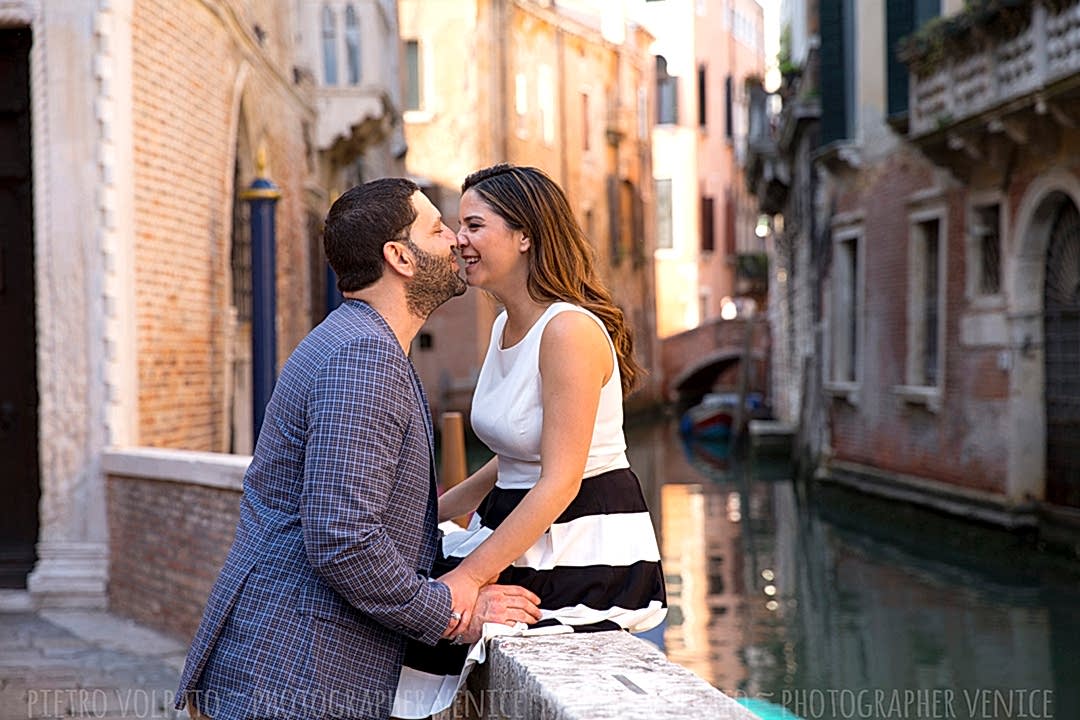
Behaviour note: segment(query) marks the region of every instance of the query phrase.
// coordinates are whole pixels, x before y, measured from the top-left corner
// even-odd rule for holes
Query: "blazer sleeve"
[[[401,377],[408,371],[399,349],[384,339],[359,339],[336,352],[315,377],[308,405],[308,430],[300,513],[307,556],[314,570],[354,607],[387,627],[432,646],[448,626],[451,609],[450,591],[444,583],[432,582],[407,563],[388,534],[382,518],[393,517],[422,531],[425,508],[387,508],[388,500],[398,472],[398,458],[407,424],[401,410],[415,405],[411,385]],[[414,480],[428,484],[428,476]]]

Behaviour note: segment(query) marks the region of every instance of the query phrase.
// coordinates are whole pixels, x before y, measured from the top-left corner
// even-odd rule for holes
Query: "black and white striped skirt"
[[[527,552],[499,575],[498,583],[524,586],[541,597],[542,620],[529,627],[485,626],[485,638],[471,647],[440,641],[435,647],[409,642],[392,715],[399,718],[423,718],[449,707],[471,666],[485,658],[485,640],[496,635],[524,635],[615,630],[643,632],[659,625],[666,616],[666,598],[658,544],[638,479],[630,469],[619,469],[584,479],[576,498]],[[496,530],[529,490],[494,488],[484,499],[467,528],[445,534],[432,576],[436,577],[452,568]]]

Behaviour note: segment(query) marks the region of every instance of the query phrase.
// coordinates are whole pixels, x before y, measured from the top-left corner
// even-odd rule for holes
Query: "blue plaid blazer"
[[[247,718],[388,718],[408,637],[434,645],[450,620],[450,592],[445,585],[428,580],[438,541],[432,429],[427,401],[417,375],[389,326],[377,312],[360,301],[346,301],[302,341],[285,365],[275,387],[244,482],[237,533],[188,654],[177,697],[178,710],[191,692],[200,711],[216,720]]]

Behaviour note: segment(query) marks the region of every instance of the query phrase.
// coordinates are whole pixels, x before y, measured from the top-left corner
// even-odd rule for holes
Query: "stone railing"
[[[434,717],[438,720],[661,720],[757,720],[757,716],[685,668],[669,661],[650,644],[623,631],[521,638],[500,638],[491,644],[487,661],[474,670],[464,691],[459,693],[452,708]]]
[[[968,28],[955,33],[979,34],[978,38],[963,44],[945,30],[937,40],[940,44],[973,48],[967,55],[957,49],[946,54],[941,63],[928,64],[925,57],[913,57],[910,87],[909,133],[913,138],[952,127],[979,114],[1007,106],[1080,71],[1080,2],[1067,3],[1058,1],[1048,6],[1036,1],[1029,7],[1030,16],[1015,35],[998,40],[986,28]]]

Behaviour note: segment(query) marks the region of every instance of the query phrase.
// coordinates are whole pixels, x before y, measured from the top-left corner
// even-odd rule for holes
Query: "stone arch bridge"
[[[740,363],[749,346],[750,363],[747,390],[761,392],[768,399],[770,331],[765,318],[725,320],[718,319],[709,320],[694,328],[661,340],[661,366],[664,398],[670,402],[694,402],[715,386],[736,389],[738,385]]]

